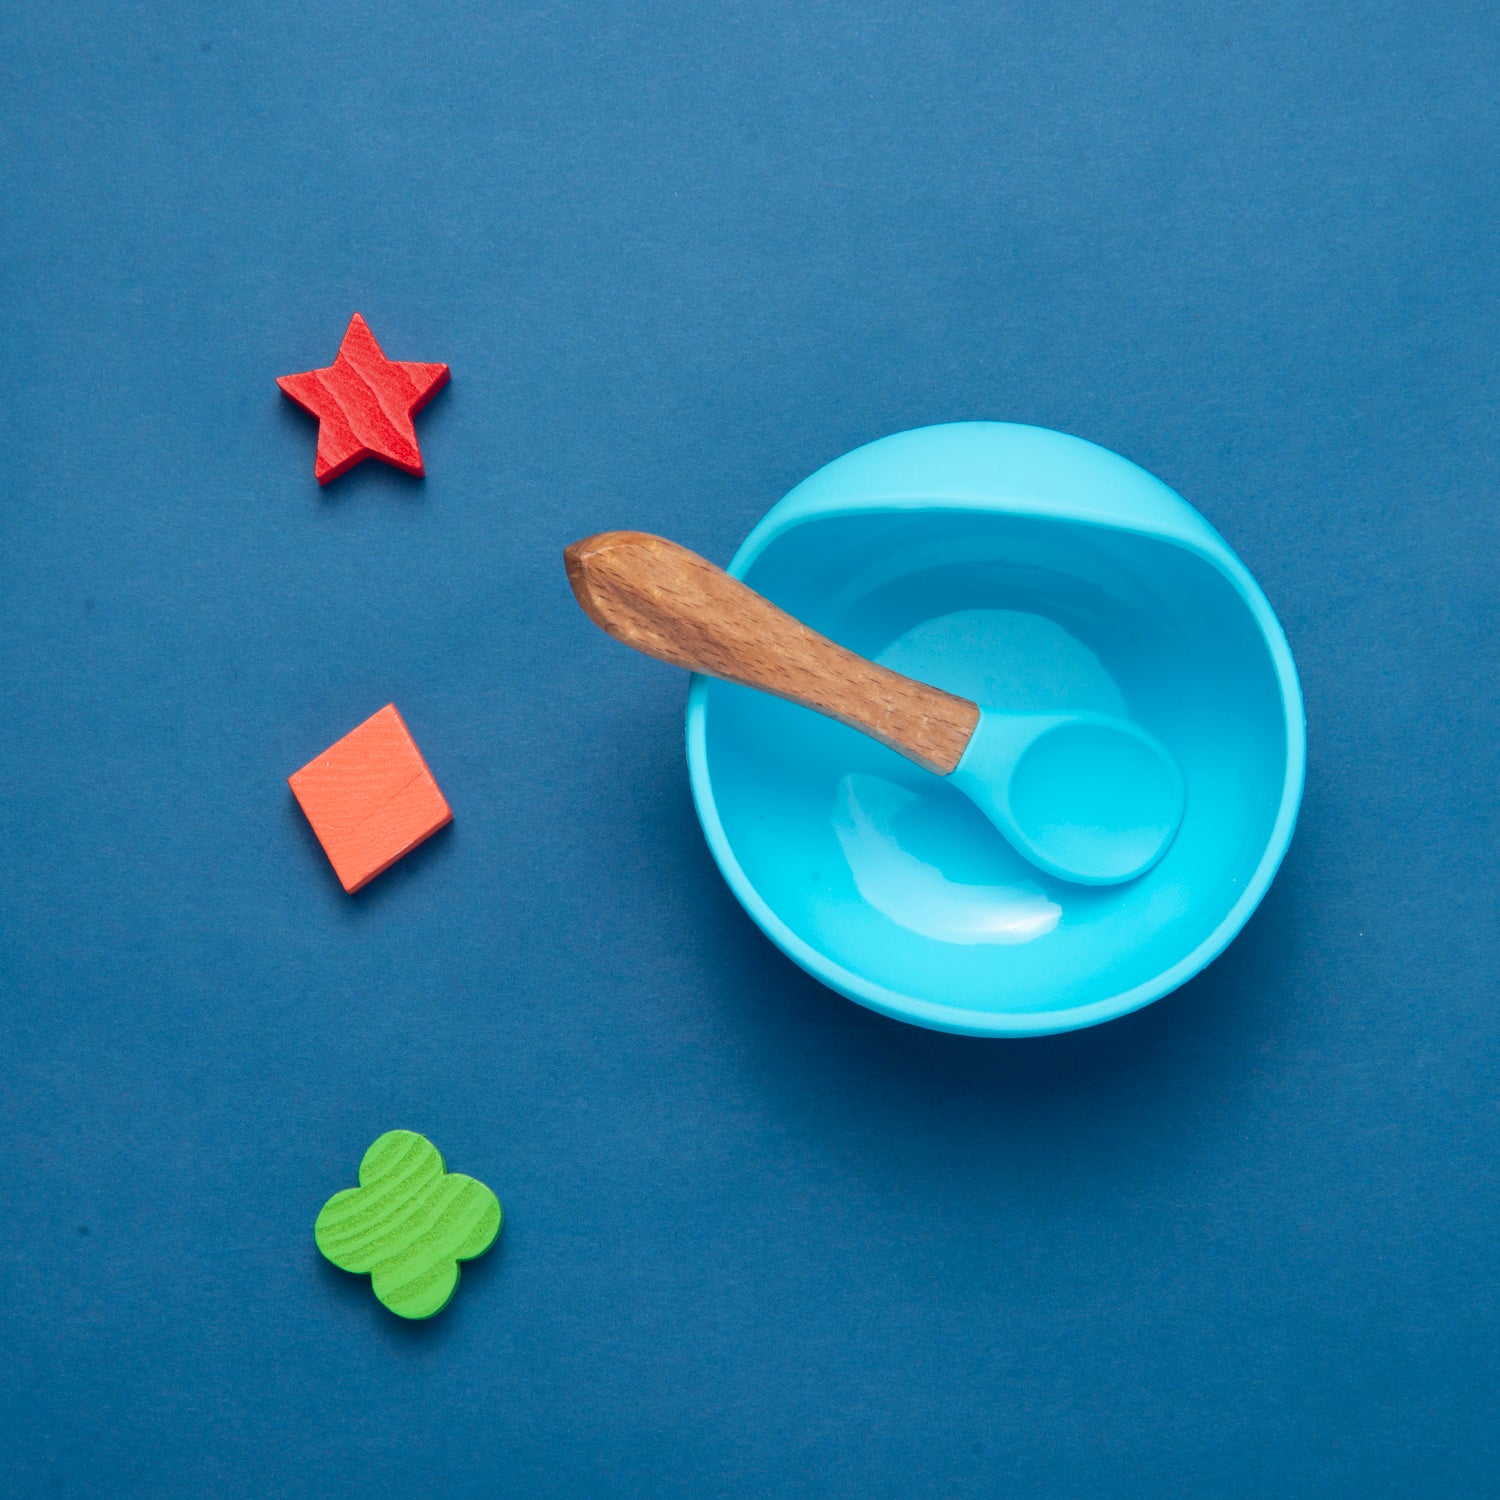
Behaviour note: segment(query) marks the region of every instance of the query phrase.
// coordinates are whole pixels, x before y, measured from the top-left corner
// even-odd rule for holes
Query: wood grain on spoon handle
[[[648,655],[685,668],[774,694],[850,725],[938,774],[949,774],[958,763],[979,718],[975,703],[881,667],[820,635],[698,555],[663,538],[640,532],[604,532],[573,544],[564,551],[569,580],[582,608],[606,633]]]

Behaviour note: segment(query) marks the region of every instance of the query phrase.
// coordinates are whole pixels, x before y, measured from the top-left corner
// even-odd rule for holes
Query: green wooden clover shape
[[[389,1310],[407,1319],[430,1318],[448,1304],[460,1278],[458,1261],[475,1258],[488,1249],[501,1229],[502,1211],[496,1195],[485,1185],[463,1174],[447,1173],[438,1149],[422,1135],[403,1129],[383,1133],[366,1151],[359,1167],[359,1187],[338,1192],[324,1204],[315,1224],[315,1240],[324,1257],[348,1272],[371,1274],[374,1293]]]

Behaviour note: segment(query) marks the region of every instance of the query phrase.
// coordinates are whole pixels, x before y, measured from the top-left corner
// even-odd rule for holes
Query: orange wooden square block
[[[287,779],[346,892],[355,892],[453,819],[449,808],[394,705],[387,705]]]

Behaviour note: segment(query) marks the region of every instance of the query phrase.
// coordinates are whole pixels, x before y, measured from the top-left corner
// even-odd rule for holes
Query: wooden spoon
[[[1154,738],[1128,720],[1101,714],[1016,713],[992,709],[889,670],[828,640],[698,555],[659,536],[617,530],[582,539],[564,550],[569,581],[582,608],[602,630],[648,656],[790,700],[869,735],[966,792],[1022,855],[1052,875],[1084,884],[1112,884],[1137,877],[1159,859],[1177,832],[1184,804],[1183,780],[1174,760]]]

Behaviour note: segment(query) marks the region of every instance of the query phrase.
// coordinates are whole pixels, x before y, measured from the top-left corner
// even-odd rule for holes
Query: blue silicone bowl
[[[754,527],[729,571],[833,639],[904,672],[995,708],[1094,711],[1131,716],[1171,749],[1184,772],[1188,802],[1172,848],[1144,877],[1119,887],[1086,887],[1051,878],[1025,862],[960,792],[869,739],[809,711],[719,680],[694,678],[687,709],[688,758],[695,802],[712,853],[734,893],[766,935],[805,970],[858,1003],[918,1025],[971,1035],[1025,1036],[1089,1026],[1143,1006],[1188,980],[1229,944],[1266,892],[1292,836],[1303,783],[1306,720],[1288,643],[1259,587],[1222,538],[1175,492],[1124,458],[1075,437],[1018,424],[959,423],[894,434],[835,460],[795,488]]]

